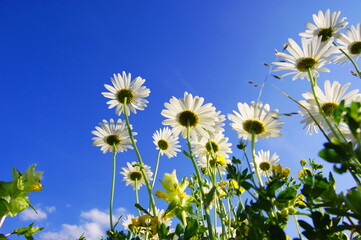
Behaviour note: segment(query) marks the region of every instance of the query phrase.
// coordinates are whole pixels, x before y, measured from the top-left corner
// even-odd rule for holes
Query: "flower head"
[[[361,96],[358,94],[358,90],[354,90],[346,94],[347,90],[351,83],[348,83],[343,86],[338,82],[336,81],[332,83],[328,80],[324,84],[324,92],[317,86],[315,87],[316,95],[323,111],[326,116],[332,121],[332,116],[333,112],[338,106],[342,100],[345,100],[345,106],[349,105],[353,101],[357,100]],[[307,108],[310,114],[302,107],[300,107],[300,114],[305,118],[300,122],[305,124],[304,128],[307,128],[307,133],[312,135],[314,130],[317,134],[319,128],[310,115],[311,114],[316,121],[321,125],[321,127],[327,131],[330,130],[324,118],[321,114],[313,95],[311,92],[307,92],[301,95],[307,100],[299,101],[303,106]]]
[[[276,164],[279,160],[279,156],[275,153],[271,156],[270,155],[270,151],[267,151],[259,150],[255,157],[255,161],[258,167],[258,170],[260,174],[267,177],[272,176],[272,166]]]
[[[231,147],[232,143],[228,143],[228,138],[224,136],[222,132],[218,132],[218,133],[211,136],[207,138],[206,137],[202,137],[198,139],[192,139],[191,141],[191,145],[195,148],[194,152],[197,156],[202,157],[202,156],[207,157],[215,158],[217,156],[222,156],[228,158],[228,153],[232,153]]]
[[[247,103],[238,103],[238,108],[239,112],[233,111],[235,115],[231,114],[228,114],[228,118],[234,123],[231,123],[232,129],[238,132],[238,138],[243,138],[247,140],[251,140],[253,135],[255,135],[256,139],[259,138],[277,137],[281,136],[280,131],[283,122],[277,121],[280,117],[277,109],[270,111],[270,107],[267,103],[264,106],[262,102],[255,103],[253,100],[249,106]]]
[[[328,40],[324,42],[321,42],[322,38],[317,36],[311,39],[302,38],[302,49],[294,40],[290,39],[287,48],[288,51],[291,55],[284,53],[278,51],[277,56],[285,59],[287,61],[274,62],[273,64],[280,66],[273,71],[289,70],[292,71],[281,76],[282,77],[295,74],[291,80],[295,80],[299,78],[304,79],[306,76],[308,79],[308,71],[310,70],[313,76],[319,76],[319,71],[329,72],[329,69],[322,67],[330,62],[330,54],[337,50],[336,48],[331,46],[332,44],[332,39]]]
[[[347,35],[346,35],[342,33],[337,41],[340,45],[340,49],[341,49],[347,53],[351,58],[358,59],[361,55],[361,24],[359,23],[356,27],[354,26],[346,30]],[[339,63],[344,64],[349,61],[349,60],[345,54],[342,54],[337,57],[333,60],[337,63]]]
[[[110,99],[107,103],[109,105],[109,109],[116,107],[116,114],[121,115],[124,111],[124,103],[126,97],[126,104],[129,110],[128,113],[129,116],[130,112],[136,113],[136,110],[144,110],[144,108],[148,102],[144,98],[149,96],[150,90],[141,84],[145,83],[145,79],[138,77],[131,81],[131,75],[129,72],[127,76],[127,74],[123,71],[122,75],[118,74],[114,74],[112,80],[112,86],[107,84],[104,85],[109,92],[102,92],[103,96]]]
[[[177,136],[173,136],[172,131],[167,127],[164,128],[156,131],[153,135],[153,143],[157,146],[156,149],[161,151],[161,155],[166,154],[168,158],[175,157],[180,150],[180,145],[178,145],[179,141]]]
[[[211,103],[203,105],[204,101],[204,98],[196,96],[194,97],[186,91],[182,99],[178,99],[174,97],[171,98],[169,103],[165,103],[164,105],[167,109],[162,110],[161,114],[168,119],[164,120],[163,123],[165,125],[169,125],[172,127],[172,131],[175,136],[178,136],[181,132],[183,138],[187,138],[187,127],[190,126],[190,134],[192,138],[200,136],[208,137],[209,135],[206,131],[214,132],[215,123],[219,121],[218,116],[214,108]]]
[[[130,185],[135,189],[139,190],[141,186],[146,184],[145,180],[140,167],[137,162],[133,162],[131,163],[127,162],[127,168],[122,167],[123,172],[119,172],[124,176],[122,181],[126,181],[126,186]],[[146,175],[148,180],[152,180],[152,176],[153,174],[151,171],[149,166],[145,165],[143,165],[144,169],[143,169]]]
[[[311,23],[307,23],[306,25],[308,29],[303,33],[298,34],[302,37],[311,38],[312,38],[316,36],[321,37],[322,37],[322,42],[323,42],[333,37],[338,37],[339,35],[338,31],[344,28],[348,23],[344,21],[346,20],[346,17],[345,17],[338,19],[340,15],[340,11],[331,13],[330,15],[330,9],[327,9],[325,13],[321,12],[323,11],[318,11],[318,15],[314,14],[312,16],[315,24]]]
[[[103,153],[105,153],[109,151],[113,151],[114,146],[116,152],[122,152],[128,149],[132,149],[131,142],[127,128],[126,123],[119,119],[115,125],[114,119],[110,119],[109,123],[105,120],[101,123],[99,123],[100,127],[96,126],[96,130],[92,131],[92,134],[96,135],[96,137],[92,138],[94,146],[100,146]],[[138,134],[134,132],[131,134],[135,135]]]

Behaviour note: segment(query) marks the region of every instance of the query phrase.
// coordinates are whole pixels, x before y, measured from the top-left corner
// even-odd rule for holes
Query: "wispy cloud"
[[[53,240],[66,239],[70,238],[71,239],[75,239],[79,238],[83,233],[87,239],[93,240],[97,240],[104,236],[105,232],[109,226],[109,214],[96,208],[86,211],[82,211],[80,214],[79,224],[75,225],[67,224],[65,223],[61,225],[61,229],[56,232],[44,232],[40,234],[40,239],[45,240]],[[115,215],[125,215],[128,211],[124,208],[119,208],[115,211]],[[114,218],[114,221],[118,220]]]
[[[22,212],[19,216],[21,220],[26,221],[30,220],[33,221],[37,221],[46,219],[48,215],[48,213],[51,213],[57,210],[56,209],[54,206],[49,206],[41,207],[41,205],[38,205],[34,208],[36,209],[36,213],[33,209],[28,208]]]

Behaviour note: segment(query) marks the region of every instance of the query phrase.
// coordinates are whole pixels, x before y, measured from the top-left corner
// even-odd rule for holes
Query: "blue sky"
[[[355,25],[361,21],[359,11],[361,4],[360,0],[296,1],[220,1],[191,0],[179,1],[76,1],[0,0],[0,134],[0,180],[10,181],[12,166],[24,171],[35,162],[38,170],[44,171],[43,192],[31,194],[31,203],[41,211],[35,224],[46,228],[38,239],[60,239],[66,231],[84,229],[94,223],[101,229],[106,229],[102,216],[107,212],[111,175],[111,154],[102,154],[98,148],[92,146],[92,131],[103,119],[118,118],[114,111],[107,108],[106,99],[101,95],[113,74],[125,71],[146,79],[145,85],[151,90],[148,107],[130,118],[145,162],[154,168],[157,153],[152,142],[152,134],[161,127],[163,103],[168,101],[172,96],[181,97],[185,91],[205,98],[206,102],[212,102],[224,115],[236,109],[237,102],[249,102],[257,99],[259,88],[252,87],[247,81],[262,83],[269,69],[261,64],[275,61],[274,49],[281,50],[289,37],[299,42],[298,33],[305,31],[305,22],[312,22],[312,15],[319,10],[341,11],[341,16],[346,16],[350,25]],[[279,154],[283,165],[292,168],[295,175],[299,169],[299,159],[315,158],[324,141],[321,135],[307,136],[299,123],[300,116],[282,118],[285,122],[281,138],[259,141],[259,148],[268,149]],[[298,107],[271,86],[277,86],[295,98],[301,100],[301,94],[309,90],[308,81],[286,79],[281,81],[271,77],[267,81],[261,99],[283,113],[296,112]],[[118,176],[115,206],[122,213],[135,213],[133,192]],[[192,174],[192,163],[183,156],[170,159],[162,158],[160,173],[170,172],[176,167],[179,178]],[[360,82],[349,74],[351,65],[332,67],[332,73],[321,75],[320,82],[328,79],[343,82],[351,81],[351,89],[360,88]],[[23,215],[13,219],[8,218],[0,232],[9,231],[14,227],[32,223],[31,216]],[[118,173],[127,161],[137,161],[134,152],[129,151],[118,156]],[[235,145],[238,141],[227,120],[226,133]],[[346,189],[350,178],[346,176],[339,176],[341,189]],[[241,156],[235,148],[234,155]]]

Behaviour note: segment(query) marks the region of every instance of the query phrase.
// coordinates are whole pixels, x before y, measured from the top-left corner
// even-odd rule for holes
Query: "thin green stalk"
[[[340,138],[327,117],[324,112],[319,102],[316,92],[315,88],[317,85],[316,80],[313,76],[311,72],[310,68],[308,68],[308,73],[311,85],[313,95],[320,113],[325,120],[328,126],[336,138],[340,139]]]
[[[156,165],[155,170],[154,176],[152,184],[152,189],[153,189],[155,184],[158,171],[160,159],[161,154],[161,150],[159,149],[157,157]]]
[[[148,191],[149,199],[150,197],[151,206],[153,213],[154,217],[156,214],[155,203],[154,198],[152,193],[152,189],[149,183],[148,177],[147,176],[144,171],[144,164],[141,157],[140,153],[138,149],[132,133],[128,115],[127,102],[127,96],[126,98],[125,96],[123,105],[124,107],[124,113],[127,127],[129,135],[130,138],[137,157],[140,165],[141,165],[140,169],[145,180],[145,183]]]
[[[287,97],[293,101],[305,110],[315,123],[318,127],[324,136],[327,140],[329,142],[331,142],[330,138],[327,135],[324,131],[320,124],[317,121],[311,113],[307,108],[308,107],[306,107],[298,101],[293,98],[286,93],[281,90],[275,86],[273,84],[273,88],[274,87],[283,94]]]
[[[181,214],[184,227],[188,226],[187,225],[186,214],[187,213],[183,210]]]
[[[136,204],[139,204],[139,200],[138,187],[138,179],[135,179],[135,190],[136,200]],[[138,216],[140,216],[140,212],[139,208],[137,208],[138,212]]]
[[[114,231],[113,218],[113,209],[114,195],[115,187],[116,169],[116,149],[114,145],[113,147],[113,161],[112,178],[111,190],[110,201],[110,205],[109,209],[110,217],[110,227],[111,231]]]
[[[198,183],[199,187],[202,197],[203,203],[205,199],[205,195],[202,186],[202,180],[201,175],[196,162],[193,155],[190,140],[190,127],[188,122],[187,131],[187,141],[189,152],[189,154],[193,164],[193,166],[196,172],[197,178]],[[214,239],[212,225],[210,217],[209,209],[205,208],[204,210],[205,212],[207,224],[208,231],[209,235],[209,239],[212,240]]]
[[[260,186],[261,187],[263,187],[263,181],[262,181],[258,168],[259,170],[259,167],[255,159],[255,134],[252,134],[252,158],[255,169],[256,175],[258,179]]]
[[[300,229],[300,227],[298,222],[297,215],[293,215],[294,217],[294,219],[295,221],[298,234],[300,240],[302,240],[302,235]]]

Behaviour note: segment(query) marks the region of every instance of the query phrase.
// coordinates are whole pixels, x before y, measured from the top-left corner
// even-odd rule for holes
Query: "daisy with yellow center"
[[[181,133],[183,138],[187,138],[187,128],[190,127],[190,134],[192,138],[200,137],[201,136],[208,137],[209,135],[207,131],[211,132],[215,132],[215,126],[216,122],[219,122],[218,116],[215,110],[211,103],[205,104],[203,106],[204,98],[196,96],[194,97],[186,91],[183,98],[179,99],[172,97],[169,103],[165,103],[164,105],[167,109],[162,110],[161,114],[168,119],[163,121],[163,125],[168,125],[172,127],[172,131],[175,136],[177,136]]]
[[[322,38],[317,36],[311,39],[301,38],[302,45],[302,49],[293,39],[289,39],[289,42],[287,46],[287,50],[290,54],[283,53],[281,52],[277,52],[277,56],[281,58],[285,59],[285,61],[276,62],[272,63],[279,66],[273,71],[290,70],[291,72],[282,75],[281,78],[289,75],[294,75],[292,80],[300,79],[309,78],[308,74],[309,70],[315,78],[319,76],[319,71],[325,72],[329,72],[329,69],[325,68],[325,65],[330,63],[330,55],[338,49],[332,46],[332,39],[326,40],[328,41],[321,42]]]
[[[270,151],[266,151],[260,150],[255,157],[255,163],[257,164],[259,173],[264,176],[268,177],[272,176],[272,166],[276,164],[279,160],[279,156],[275,153],[271,156],[270,155]]]
[[[161,155],[165,155],[169,158],[175,157],[180,150],[180,145],[178,145],[179,141],[178,142],[178,137],[173,135],[171,129],[167,127],[164,128],[156,131],[153,135],[153,143],[157,146],[156,149],[160,151]]]
[[[124,176],[122,181],[126,181],[126,186],[132,185],[130,186],[132,186],[134,190],[139,190],[141,186],[146,185],[145,180],[142,174],[142,172],[138,163],[134,162],[131,163],[127,162],[127,168],[124,167],[122,168],[123,172],[119,172]],[[144,169],[144,173],[146,174],[148,181],[152,180],[152,176],[153,174],[151,171],[149,166],[145,165],[143,165]]]
[[[345,106],[348,106],[352,101],[356,101],[361,98],[359,93],[358,95],[358,90],[354,90],[346,94],[346,92],[350,85],[350,83],[346,83],[343,87],[337,80],[332,83],[328,80],[324,82],[324,91],[322,91],[320,87],[316,86],[315,89],[316,95],[323,111],[325,116],[332,122],[332,116],[333,112],[338,106],[343,99],[345,102]],[[307,129],[307,134],[313,135],[313,132],[318,132],[319,128],[315,121],[317,121],[322,128],[326,131],[331,131],[325,119],[320,112],[315,100],[313,93],[307,92],[301,95],[306,99],[298,102],[306,107],[310,114],[302,107],[300,107],[300,113],[304,119],[300,122],[305,124],[303,129]],[[311,114],[313,118],[309,115]]]
[[[234,114],[228,114],[228,117],[233,123],[230,124],[233,129],[238,133],[238,138],[242,138],[246,140],[252,140],[252,135],[254,135],[256,141],[258,137],[264,139],[271,137],[277,137],[281,136],[280,132],[281,126],[284,122],[278,121],[280,117],[277,109],[270,111],[270,106],[261,102],[256,103],[253,100],[249,106],[247,103],[238,103],[238,112],[233,110]]]
[[[135,114],[137,110],[144,110],[148,101],[143,98],[149,97],[150,90],[144,86],[142,86],[145,80],[140,77],[137,77],[133,80],[131,80],[131,74],[123,71],[122,75],[118,74],[114,74],[111,79],[112,85],[104,84],[105,88],[110,92],[102,92],[103,96],[110,99],[107,103],[109,105],[109,109],[116,107],[116,114],[121,115],[124,111],[124,102],[130,110],[127,111],[129,116],[131,112]],[[124,101],[126,97],[126,102]]]
[[[218,133],[208,138],[202,137],[198,139],[192,139],[190,144],[194,147],[194,151],[195,155],[199,157],[204,156],[212,157],[221,156],[228,158],[228,153],[232,153],[231,146],[233,145],[230,143],[228,143],[228,138],[224,136],[222,132],[218,132]]]
[[[340,30],[344,28],[349,23],[345,22],[346,18],[347,17],[339,18],[341,11],[330,13],[330,9],[327,9],[325,13],[321,12],[323,11],[318,11],[318,15],[314,14],[312,16],[315,24],[311,23],[307,23],[306,25],[308,29],[303,33],[298,34],[302,37],[311,38],[312,38],[316,36],[321,37],[323,42],[333,37],[338,38],[340,34],[337,32]]]
[[[94,146],[100,146],[103,153],[110,151],[112,152],[114,147],[115,152],[122,152],[128,149],[132,149],[131,142],[127,128],[125,122],[120,119],[118,119],[116,123],[111,118],[109,122],[105,120],[101,123],[99,123],[100,127],[96,125],[95,130],[91,132],[97,137],[92,138]],[[133,135],[136,135],[138,133],[133,132]]]
[[[346,35],[342,33],[337,41],[341,46],[339,48],[343,50],[346,53],[353,59],[357,60],[361,55],[361,25],[359,22],[356,27],[354,26],[346,30]],[[333,60],[337,63],[343,64],[343,65],[349,61],[350,61],[345,54],[342,54],[337,57]]]

